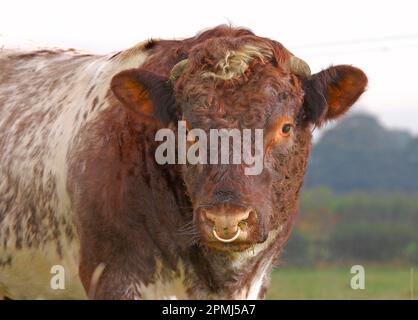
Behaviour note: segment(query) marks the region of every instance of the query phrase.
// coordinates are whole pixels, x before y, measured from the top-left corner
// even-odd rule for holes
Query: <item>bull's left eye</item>
[[[293,124],[289,123],[286,123],[282,125],[281,131],[281,135],[285,136],[289,136],[293,127]]]
[[[269,129],[268,133],[267,140],[270,147],[274,145],[282,142],[289,141],[293,131],[295,127],[293,120],[288,117],[280,119],[274,124],[274,129],[270,131]]]

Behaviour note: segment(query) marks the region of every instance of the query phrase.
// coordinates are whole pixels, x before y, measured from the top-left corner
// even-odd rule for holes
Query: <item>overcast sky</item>
[[[311,1],[215,0],[196,1],[188,0],[163,1],[115,0],[111,1],[75,0],[70,1],[46,0],[0,0],[0,45],[12,42],[16,45],[28,39],[34,44],[79,48],[102,53],[123,49],[147,38],[180,38],[194,35],[197,31],[225,23],[247,27],[253,30],[256,34],[278,40],[294,53],[308,62],[314,73],[332,64],[352,64],[363,69],[369,77],[369,89],[356,106],[356,111],[364,110],[377,115],[385,125],[396,128],[407,128],[418,135],[418,85],[417,81],[418,65],[418,1]]]

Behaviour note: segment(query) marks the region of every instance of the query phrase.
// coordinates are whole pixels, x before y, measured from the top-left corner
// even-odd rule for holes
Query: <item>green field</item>
[[[414,299],[418,299],[418,268],[415,267],[413,277],[411,277],[411,267],[369,267],[365,266],[365,290],[355,290],[351,289],[350,284],[351,277],[350,268],[335,267],[303,269],[297,268],[279,268],[273,272],[271,279],[271,285],[267,295],[267,299],[409,299],[413,296]]]

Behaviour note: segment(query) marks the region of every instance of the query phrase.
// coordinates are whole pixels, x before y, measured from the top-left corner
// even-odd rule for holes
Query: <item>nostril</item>
[[[238,222],[238,227],[242,228],[240,229],[244,229],[246,228],[255,220],[256,216],[256,212],[254,209],[250,208],[245,211]]]
[[[250,208],[246,210],[245,210],[241,217],[240,217],[242,222],[243,221],[247,222],[250,218],[255,217],[256,214],[254,209]]]
[[[216,216],[215,214],[210,212],[211,211],[204,210],[202,214],[205,219],[206,220],[211,222],[214,223],[216,222]]]
[[[248,225],[248,219],[244,220],[241,220],[238,224],[238,228],[242,230],[246,229]]]
[[[213,224],[214,222],[215,221],[211,220],[211,216],[207,213],[210,211],[204,208],[198,208],[196,211],[196,215],[195,215],[198,224],[203,226],[206,225],[206,226],[209,225]]]

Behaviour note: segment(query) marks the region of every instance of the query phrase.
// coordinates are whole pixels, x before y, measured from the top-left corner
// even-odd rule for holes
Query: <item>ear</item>
[[[365,90],[368,81],[367,77],[362,70],[348,65],[340,65],[334,66],[313,75],[308,79],[303,81],[303,88],[305,93],[304,97],[304,101],[300,116],[301,121],[313,123],[320,126],[324,121],[334,119],[344,114],[357,100]]]
[[[116,97],[125,107],[139,115],[144,121],[153,121],[158,120],[164,123],[168,123],[177,119],[177,113],[173,90],[171,83],[166,79],[146,70],[140,68],[126,70],[119,73],[114,76],[111,81],[111,89]]]

